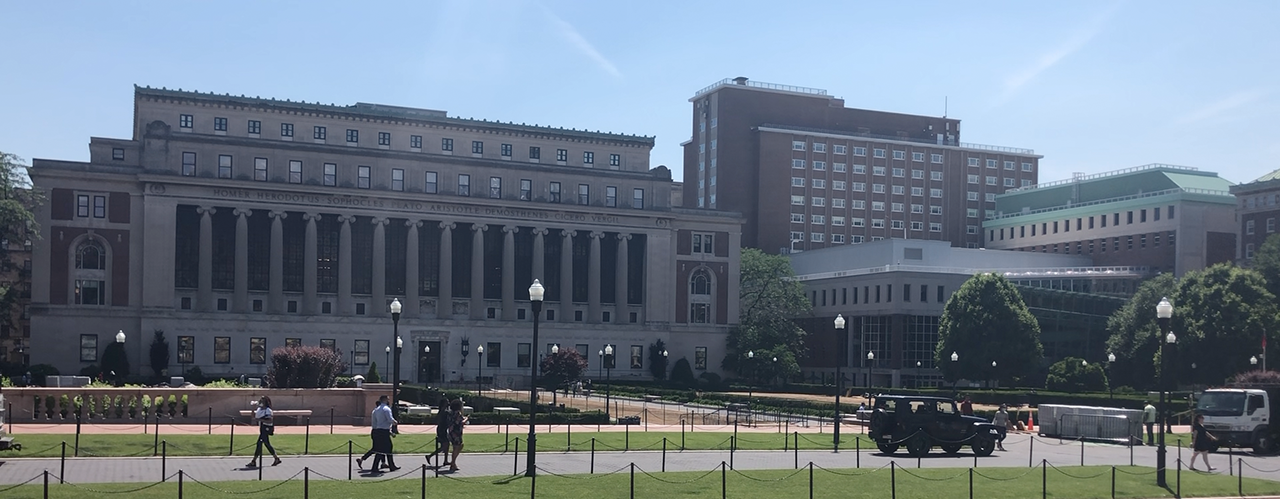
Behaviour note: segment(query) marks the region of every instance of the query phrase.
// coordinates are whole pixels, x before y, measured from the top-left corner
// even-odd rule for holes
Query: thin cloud
[[[602,54],[584,37],[573,26],[556,15],[544,6],[543,10],[554,24],[559,35],[563,37],[577,49],[593,61],[603,70],[616,78],[622,78],[622,74],[615,65]]]
[[[1175,120],[1175,124],[1182,125],[1192,124],[1218,117],[1229,111],[1254,102],[1265,96],[1267,92],[1261,89],[1253,89],[1238,92],[1218,100],[1182,116]]]
[[[1016,72],[1006,80],[1004,93],[1000,99],[1003,100],[1015,93],[1038,76],[1084,47],[1098,35],[1117,9],[1117,6],[1113,5],[1086,24],[1061,44],[1042,54],[1030,65]]]

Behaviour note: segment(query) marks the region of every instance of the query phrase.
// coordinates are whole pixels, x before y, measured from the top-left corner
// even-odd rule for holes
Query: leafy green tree
[[[1000,274],[986,273],[974,276],[965,282],[947,302],[939,325],[939,339],[935,352],[936,365],[940,367],[945,380],[953,382],[964,377],[976,379],[1017,380],[1038,371],[1043,354],[1038,323],[1029,311],[1017,289]],[[957,353],[958,361],[951,362],[952,352]],[[990,364],[994,361],[998,364],[994,367]]]
[[[556,390],[580,379],[587,368],[587,362],[584,356],[572,348],[561,348],[558,352],[544,356],[539,365],[541,372],[540,380],[544,388],[552,391],[552,405],[556,404],[558,395]]]
[[[1109,352],[1115,354],[1118,359],[1111,365],[1112,384],[1119,386],[1129,386],[1137,388],[1153,388],[1157,373],[1155,367],[1160,342],[1164,335],[1159,330],[1155,308],[1163,297],[1176,298],[1177,284],[1172,274],[1163,273],[1142,283],[1129,301],[1108,319],[1108,330],[1110,334],[1107,344]]]
[[[43,200],[38,192],[31,188],[26,173],[27,166],[20,157],[0,151],[0,240],[28,244],[39,237],[39,227],[32,211]],[[24,293],[29,293],[29,288],[24,290],[9,284],[0,285],[0,309],[6,312],[0,314],[0,323],[12,328],[17,326],[14,320],[19,310],[19,301]],[[0,274],[8,274],[17,270],[17,264],[9,256],[8,244],[0,245]],[[30,272],[24,269],[20,273],[26,274]]]
[[[1081,358],[1068,357],[1051,365],[1046,380],[1046,390],[1068,392],[1107,391],[1108,381],[1103,367],[1097,364],[1086,364]]]
[[[344,371],[346,366],[339,352],[333,349],[312,345],[279,347],[272,351],[270,368],[263,380],[267,388],[329,388],[334,386],[337,375]]]
[[[692,370],[691,363],[684,357],[675,362],[671,374],[671,382],[680,386],[691,387],[695,386],[697,382]]]
[[[1227,379],[1250,368],[1249,357],[1261,354],[1261,345],[1264,332],[1275,330],[1277,308],[1275,295],[1268,291],[1261,273],[1224,263],[1201,270],[1187,273],[1179,283],[1172,321],[1172,327],[1177,336],[1176,348],[1168,362],[1175,382],[1179,384],[1221,384]]]
[[[107,344],[102,357],[102,372],[104,376],[108,381],[115,382],[127,377],[130,373],[130,366],[125,349],[124,344],[113,341]]]
[[[170,354],[169,345],[164,335],[164,331],[156,328],[149,351],[150,365],[156,377],[164,376],[168,368],[170,361]]]
[[[1261,274],[1266,283],[1267,288],[1274,296],[1280,296],[1280,232],[1268,237],[1259,249],[1255,252],[1250,266]]]
[[[759,379],[764,375],[788,377],[799,372],[798,357],[805,352],[805,331],[794,321],[809,315],[812,306],[800,282],[793,280],[794,273],[786,257],[767,254],[757,249],[744,248],[741,255],[740,310],[739,323],[731,330],[727,339],[727,353],[721,364],[722,368]],[[769,359],[778,358],[776,365],[760,365],[761,359]],[[754,352],[757,357],[748,365],[747,352]]]
[[[364,383],[381,383],[381,378],[376,365],[376,361],[370,363],[370,366],[367,373],[366,372]]]
[[[665,343],[660,339],[654,343],[649,345],[648,351],[649,369],[654,379],[660,381],[666,379],[668,361],[667,356],[663,355],[666,350]]]

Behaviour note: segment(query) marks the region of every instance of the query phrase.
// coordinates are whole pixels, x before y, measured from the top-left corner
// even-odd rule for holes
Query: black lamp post
[[[392,407],[393,419],[398,411],[398,397],[400,378],[400,363],[403,344],[398,332],[398,324],[402,309],[401,304],[396,297],[390,305],[390,310],[393,322],[393,336],[395,348],[395,356],[392,369]]]
[[[426,367],[422,365],[420,361],[419,369],[422,379],[429,379],[429,374]],[[428,355],[431,351],[430,345],[424,345],[423,352]]]
[[[1161,364],[1157,384],[1160,391],[1159,400],[1159,428],[1156,472],[1157,486],[1166,487],[1166,448],[1165,444],[1166,422],[1165,414],[1166,410],[1166,387],[1164,383],[1166,360],[1165,345],[1172,345],[1176,343],[1176,337],[1169,326],[1173,311],[1173,307],[1166,298],[1162,298],[1156,308],[1160,330],[1168,332],[1164,342],[1160,343],[1160,356]]]
[[[747,402],[748,408],[752,398],[753,398],[753,393],[754,383],[752,377],[754,376],[749,376],[748,381],[749,390],[749,394]],[[750,368],[752,364],[754,356],[754,352],[750,350],[747,354],[747,367]]]
[[[996,370],[997,366],[997,362],[993,360],[991,364],[992,370],[991,376],[992,376],[991,383],[990,381],[989,386],[993,392],[994,391],[995,385],[995,381],[997,377]]]
[[[838,446],[840,439],[840,431],[841,415],[840,398],[842,394],[842,382],[841,367],[845,360],[847,353],[844,348],[838,348],[838,352],[836,364],[836,380],[835,413],[833,431],[833,444]],[[837,334],[837,345],[842,347],[845,331],[846,321],[840,313],[834,320],[834,324]]]
[[[482,378],[483,361],[484,349],[483,345],[478,345],[476,349],[477,355],[478,356],[477,363],[478,374],[477,377],[477,395],[479,396],[482,391]]]
[[[956,353],[954,350],[950,357],[951,361],[955,367],[954,374],[956,378],[953,382],[953,398],[957,391],[958,381],[960,377],[959,366],[958,362],[959,358],[957,351]]]
[[[535,422],[538,404],[537,399],[537,372],[538,366],[536,362],[531,362],[530,411],[526,472],[526,476],[531,477],[535,475],[536,457],[536,445]],[[533,313],[533,330],[532,347],[536,348],[538,344],[539,323],[545,289],[536,278],[529,289],[530,302]]]
[[[868,388],[872,387],[871,378],[871,372],[873,368],[874,360],[875,356],[873,351],[868,351],[866,356],[868,363],[868,376],[867,380]]]
[[[611,402],[611,371],[615,364],[614,353],[614,348],[610,345],[606,345],[604,349],[604,366],[606,370],[606,417],[611,418],[610,406]]]
[[[390,378],[390,360],[391,346],[389,345],[385,347],[384,364],[384,379],[389,380]]]
[[[121,354],[125,356],[126,365],[128,361],[127,351],[124,345],[126,340],[126,336],[122,329],[115,336],[115,340],[120,346]],[[122,374],[118,374],[113,370],[111,373],[113,383],[119,386],[119,376]]]
[[[558,403],[558,391],[559,385],[552,387],[552,392],[553,396],[552,407],[556,407]],[[554,344],[550,350],[550,355],[554,355],[558,354],[559,350],[559,344]]]
[[[1113,398],[1113,384],[1111,379],[1113,370],[1112,369],[1113,364],[1117,357],[1112,353],[1109,352],[1107,358],[1108,362],[1107,367],[1107,373],[1108,379],[1107,379],[1109,394],[1109,398]]]

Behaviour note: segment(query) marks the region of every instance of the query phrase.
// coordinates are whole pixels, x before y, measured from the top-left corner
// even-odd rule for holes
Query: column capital
[[[512,225],[507,225],[502,227],[502,231],[505,233],[509,233],[514,234],[519,232],[519,227]]]
[[[410,219],[405,222],[406,227],[415,228],[422,227],[424,223],[420,220],[414,220]]]
[[[385,226],[389,224],[389,219],[385,217],[374,217],[371,222],[374,226],[379,225]]]
[[[337,218],[338,222],[345,224],[348,224],[355,221],[356,217],[353,215],[339,215]]]
[[[567,229],[561,231],[561,236],[567,238],[571,238],[576,236],[577,235],[577,231],[571,230],[567,230]]]
[[[598,239],[602,239],[605,235],[605,233],[600,231],[592,231],[588,234],[590,238]]]
[[[488,225],[481,222],[473,222],[471,228],[474,231],[482,232],[488,230]]]
[[[441,221],[438,228],[446,230],[451,230],[456,229],[457,224],[453,222]]]
[[[239,217],[247,217],[252,215],[252,209],[244,208],[233,208],[233,214]]]
[[[277,218],[282,220],[288,217],[288,213],[284,211],[273,211],[268,212],[268,216],[272,218]]]
[[[211,215],[215,215],[217,210],[213,207],[207,206],[200,206],[196,208],[197,214]]]
[[[320,213],[312,212],[305,212],[302,216],[303,220],[308,221],[319,221],[322,215]]]
[[[549,232],[547,228],[539,227],[533,227],[530,232],[536,236],[546,236]]]
[[[633,235],[629,233],[618,233],[616,237],[620,240],[624,241],[628,241],[632,239]]]

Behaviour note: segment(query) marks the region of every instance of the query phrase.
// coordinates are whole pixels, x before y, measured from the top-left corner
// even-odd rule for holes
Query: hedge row
[[[536,421],[540,424],[611,424],[609,417],[600,411],[565,413],[560,412],[552,413],[545,413],[540,410]],[[519,414],[486,412],[475,412],[469,416],[469,424],[520,424],[528,422],[528,413]],[[435,425],[436,414],[402,414],[398,417],[401,423],[413,425]]]

